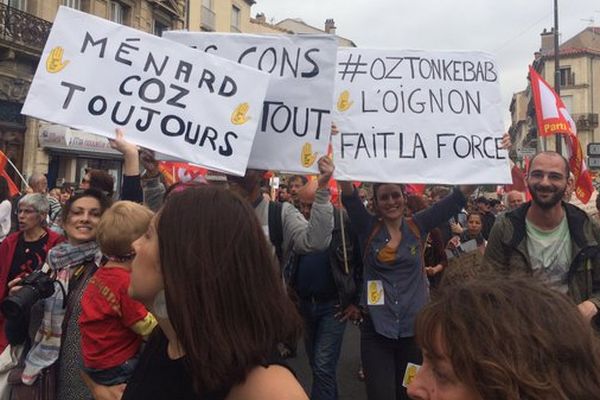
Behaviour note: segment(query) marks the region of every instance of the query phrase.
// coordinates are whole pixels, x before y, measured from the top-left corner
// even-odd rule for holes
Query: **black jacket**
[[[334,227],[328,252],[332,275],[336,286],[341,308],[342,310],[349,305],[353,304],[357,305],[360,297],[358,291],[361,286],[360,284],[362,273],[362,261],[358,239],[352,230],[347,214],[343,210],[344,222],[344,230],[342,231],[342,225],[340,215],[340,209],[334,210]],[[284,268],[284,276],[288,285],[292,288],[295,288],[297,272],[300,256],[294,254]],[[345,233],[345,237],[346,257],[344,257],[344,244],[342,232]]]

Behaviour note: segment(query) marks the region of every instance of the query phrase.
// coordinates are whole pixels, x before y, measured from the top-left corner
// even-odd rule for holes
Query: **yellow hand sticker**
[[[312,147],[311,143],[308,142],[303,145],[301,153],[301,163],[303,167],[307,168],[313,165],[317,158],[318,153],[312,153]]]
[[[421,367],[420,365],[414,364],[409,362],[407,365],[404,375],[403,382],[403,386],[407,388],[413,381],[418,373],[418,372]]]
[[[415,245],[414,245],[410,247],[410,252],[412,256],[415,256],[416,254],[416,250],[417,250]]]
[[[49,73],[55,73],[59,72],[65,68],[69,63],[68,59],[63,61],[64,48],[57,46],[52,49],[46,61],[46,68]]]
[[[246,102],[239,104],[233,112],[231,116],[231,122],[235,125],[241,125],[247,122],[250,118],[247,114],[249,110],[249,104]]]
[[[345,91],[342,91],[338,99],[337,105],[337,109],[341,112],[342,112],[346,111],[352,107],[353,103],[354,102],[350,100],[350,92],[347,90],[343,90]]]
[[[376,305],[383,304],[382,300],[383,294],[383,290],[379,281],[370,281],[368,287],[368,304],[371,305]]]

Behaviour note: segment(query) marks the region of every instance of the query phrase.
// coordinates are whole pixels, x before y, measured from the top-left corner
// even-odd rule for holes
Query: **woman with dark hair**
[[[11,214],[12,208],[10,198],[10,193],[8,183],[4,177],[0,176],[0,243],[7,237],[10,231],[11,225]]]
[[[464,243],[471,240],[475,240],[478,247],[482,250],[482,254],[485,249],[486,241],[484,238],[482,233],[483,229],[483,216],[478,212],[474,211],[469,213],[467,217],[467,227],[460,236],[460,241]]]
[[[476,400],[491,399],[514,400],[600,400],[600,340],[578,310],[575,304],[564,295],[537,282],[529,277],[505,277],[483,276],[479,278],[443,288],[437,297],[423,309],[417,319],[416,333],[417,341],[423,350],[424,362],[408,389],[410,397],[417,400]]]
[[[361,330],[361,356],[369,400],[407,399],[406,390],[401,383],[408,363],[420,364],[421,354],[414,340],[414,320],[418,312],[429,300],[429,287],[423,255],[428,233],[462,209],[466,203],[466,197],[473,189],[469,187],[455,190],[448,196],[430,207],[415,213],[409,218],[405,218],[406,198],[402,184],[377,183],[373,185],[373,198],[376,215],[369,214],[357,192],[350,182],[340,182],[343,194],[342,200],[360,241],[363,252],[363,286],[361,302],[365,315]]]
[[[31,321],[26,318],[7,320],[6,332],[9,341],[12,345],[25,343],[28,350],[25,360],[25,365],[20,377],[25,385],[44,385],[55,376],[56,398],[63,400],[77,400],[89,398],[90,394],[80,376],[82,361],[78,321],[81,311],[81,300],[86,284],[98,268],[102,255],[96,242],[96,230],[102,214],[110,205],[110,200],[98,190],[89,189],[76,194],[67,201],[63,210],[63,227],[68,241],[51,248],[46,260],[51,274],[59,282],[64,291],[55,282],[55,292],[49,297],[39,301],[33,306],[39,311],[43,307],[43,316],[40,324],[32,317],[40,313],[31,312]],[[12,295],[19,290],[21,278],[17,278],[8,284]],[[28,341],[28,329],[31,326],[38,330],[33,340]],[[17,391],[28,390],[29,386],[18,385],[12,389]]]
[[[136,254],[133,261],[129,291],[132,297],[144,303],[157,319],[160,327],[153,333],[140,358],[138,366],[123,395],[123,400],[142,399],[202,399],[251,400],[308,399],[291,372],[285,367],[277,350],[278,344],[296,342],[300,332],[301,320],[281,285],[272,251],[250,204],[231,192],[217,187],[205,186],[171,193],[160,211],[154,218],[146,234],[132,244]],[[108,387],[92,385],[96,399],[111,398]]]

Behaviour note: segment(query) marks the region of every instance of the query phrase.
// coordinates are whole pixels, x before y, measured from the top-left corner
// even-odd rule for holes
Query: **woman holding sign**
[[[429,299],[429,287],[423,259],[424,246],[428,232],[448,220],[466,205],[466,198],[473,190],[469,187],[457,188],[448,196],[431,207],[414,214],[412,218],[405,218],[406,198],[403,185],[382,183],[374,184],[373,191],[376,216],[367,211],[356,190],[350,182],[341,182],[343,203],[359,237],[363,251],[363,286],[361,302],[364,313],[364,321],[361,327],[361,356],[369,400],[408,399],[403,381],[411,363],[421,365],[421,354],[414,340],[414,322],[417,314]]]

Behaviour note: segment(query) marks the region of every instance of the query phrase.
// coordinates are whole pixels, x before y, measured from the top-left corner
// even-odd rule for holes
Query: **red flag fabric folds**
[[[530,77],[538,126],[538,130],[539,136],[546,136],[554,134],[559,134],[564,136],[568,153],[568,158],[571,171],[574,177],[575,186],[574,193],[581,202],[585,204],[589,201],[594,189],[590,173],[585,162],[581,145],[577,137],[576,125],[563,103],[561,98],[556,93],[532,67],[530,67]]]

